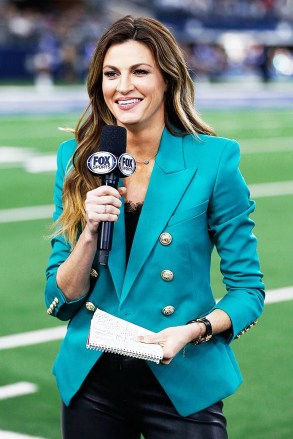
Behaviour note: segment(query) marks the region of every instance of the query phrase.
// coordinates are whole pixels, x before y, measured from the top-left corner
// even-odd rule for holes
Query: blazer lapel
[[[125,298],[156,242],[160,234],[164,229],[170,217],[174,211],[188,186],[196,172],[196,168],[185,169],[185,167],[182,144],[182,137],[176,137],[172,135],[165,129],[162,137],[158,155],[152,173],[148,189],[134,238],[122,290],[121,301]]]

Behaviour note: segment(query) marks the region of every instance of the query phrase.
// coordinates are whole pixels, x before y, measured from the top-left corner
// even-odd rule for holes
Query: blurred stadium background
[[[293,353],[292,342],[293,282],[292,278],[293,206],[293,128],[292,124],[293,78],[293,0],[118,0],[10,1],[0,0],[0,232],[1,242],[0,287],[1,297],[0,356],[0,439],[60,439],[59,398],[51,370],[64,330],[64,324],[47,316],[43,302],[44,272],[50,249],[47,238],[52,210],[52,197],[56,152],[60,142],[69,138],[69,134],[58,130],[59,125],[74,127],[87,101],[85,86],[88,65],[95,42],[109,24],[126,14],[154,16],[164,22],[175,34],[185,53],[196,87],[196,106],[205,120],[215,128],[219,135],[237,139],[240,143],[242,153],[241,170],[258,205],[253,217],[257,224],[255,232],[259,240],[259,252],[268,292],[267,307],[256,328],[233,344],[242,369],[245,380],[238,393],[227,399],[225,405],[230,439],[291,439],[293,435]],[[215,254],[213,268],[213,285],[218,297],[225,293],[217,268],[218,259]]]

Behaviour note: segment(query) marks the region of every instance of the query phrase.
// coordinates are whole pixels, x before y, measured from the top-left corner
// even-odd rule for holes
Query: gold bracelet
[[[203,338],[200,330],[200,334],[198,338],[191,341],[190,343],[196,345],[207,342],[208,341],[212,338],[212,327],[210,321],[204,317],[201,318],[192,320],[191,320],[185,324],[195,323],[199,323],[198,324],[202,323],[205,325],[206,329],[206,334]]]
[[[189,324],[196,323],[198,325],[199,329],[200,332],[198,337],[190,341],[190,344],[196,345],[200,344],[200,340],[202,339],[202,330],[200,324],[196,320],[192,320],[186,323]]]

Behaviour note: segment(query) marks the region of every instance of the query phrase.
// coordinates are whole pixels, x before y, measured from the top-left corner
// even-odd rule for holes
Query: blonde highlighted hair
[[[63,191],[63,212],[57,222],[57,229],[56,234],[62,234],[73,245],[75,244],[78,234],[84,227],[86,223],[84,204],[86,193],[100,185],[100,179],[88,172],[86,164],[87,158],[98,149],[101,131],[104,125],[117,123],[106,104],[102,93],[103,64],[106,53],[110,46],[132,40],[145,44],[150,49],[167,84],[167,89],[165,95],[165,126],[174,135],[181,136],[188,134],[198,134],[215,135],[214,131],[199,117],[194,108],[194,84],[189,74],[184,57],[174,37],[166,27],[155,19],[145,17],[135,18],[131,16],[126,16],[113,24],[100,39],[93,54],[89,70],[87,86],[89,98],[89,102],[76,127],[75,134],[78,145],[73,157],[73,166],[65,179]]]

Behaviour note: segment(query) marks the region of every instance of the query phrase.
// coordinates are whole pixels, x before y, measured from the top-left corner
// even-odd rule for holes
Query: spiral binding
[[[92,318],[88,338],[86,345],[87,349],[95,350],[127,356],[131,357],[155,362],[158,364],[163,357],[163,351],[160,345],[145,344],[138,342],[133,343],[137,336],[143,335],[154,334],[145,328],[139,326],[112,315],[97,308]]]
[[[142,353],[137,351],[125,349],[126,348],[111,348],[107,346],[103,345],[99,345],[87,344],[87,349],[93,350],[97,350],[108,353],[112,353],[139,359],[156,362],[158,364],[160,363],[161,357],[157,355],[149,353]]]

